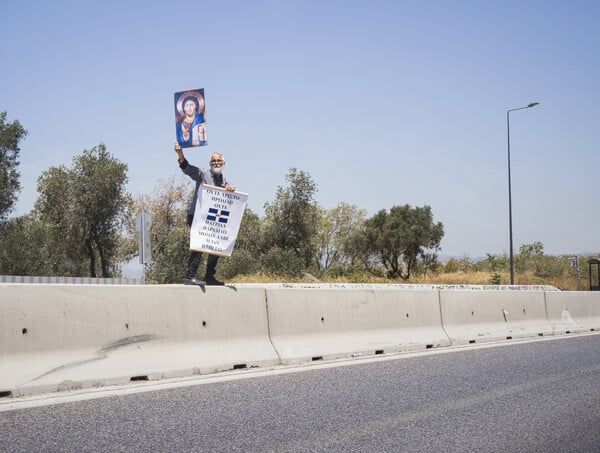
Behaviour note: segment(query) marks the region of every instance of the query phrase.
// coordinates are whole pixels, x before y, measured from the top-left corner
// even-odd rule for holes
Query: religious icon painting
[[[182,148],[202,146],[207,146],[207,134],[205,116],[205,104],[204,89],[193,89],[174,94],[174,99],[176,122],[176,132],[177,140]]]

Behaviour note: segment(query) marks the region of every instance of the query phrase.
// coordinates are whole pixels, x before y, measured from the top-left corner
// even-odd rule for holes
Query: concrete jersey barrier
[[[38,284],[0,284],[0,398],[123,383],[131,381],[186,376],[250,367],[300,363],[355,356],[416,351],[451,345],[595,330],[600,329],[600,292],[431,290],[396,290],[392,288],[334,288],[212,287],[204,288],[180,285],[78,285]]]
[[[545,293],[546,303],[549,322],[556,333],[571,333],[587,331],[595,331],[600,330],[600,292],[574,292]]]
[[[34,285],[4,284],[0,286],[0,391],[20,395],[141,380],[183,376],[231,369],[277,364],[279,360],[269,340],[264,290],[207,287],[204,293],[200,288],[180,285],[148,286]]]
[[[424,349],[448,345],[449,341],[441,326],[437,291],[395,291],[315,289],[267,289],[267,296],[271,339],[283,363],[287,364],[363,355],[367,355]]]
[[[444,328],[453,344],[460,344],[511,339],[514,338],[540,336],[553,334],[553,330],[547,320],[544,297],[544,293],[540,291],[517,291],[513,292],[505,291],[487,291],[483,292],[459,291],[440,291],[440,301],[442,321]]]

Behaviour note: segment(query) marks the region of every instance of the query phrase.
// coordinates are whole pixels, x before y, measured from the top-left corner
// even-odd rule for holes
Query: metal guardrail
[[[117,285],[139,285],[144,283],[143,279],[139,278],[102,278],[80,277],[68,277],[32,276],[10,276],[0,275],[0,283],[4,283],[45,284],[82,284]]]

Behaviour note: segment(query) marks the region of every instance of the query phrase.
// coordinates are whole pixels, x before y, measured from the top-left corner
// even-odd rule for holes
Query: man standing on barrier
[[[197,201],[199,186],[202,184],[206,184],[224,188],[228,191],[233,192],[235,188],[229,185],[222,173],[222,168],[226,164],[222,154],[218,153],[213,153],[209,161],[210,169],[201,169],[195,166],[189,164],[183,153],[181,146],[177,142],[174,149],[178,156],[179,165],[183,172],[196,182],[193,198],[187,214],[187,222],[188,226],[192,226]],[[197,270],[201,262],[202,253],[197,251],[191,251],[184,283],[190,285],[223,285],[225,284],[215,278],[216,269],[219,256],[210,254],[208,256],[204,281],[197,279],[196,276]]]

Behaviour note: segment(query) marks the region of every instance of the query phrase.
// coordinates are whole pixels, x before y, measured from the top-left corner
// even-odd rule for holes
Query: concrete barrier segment
[[[549,322],[555,332],[560,334],[600,330],[600,292],[592,291],[565,291],[561,292],[549,292],[545,293],[546,303]]]
[[[440,301],[442,321],[445,330],[453,344],[464,344],[548,335],[553,334],[553,329],[547,321],[544,298],[544,293],[540,291],[485,291],[481,292],[461,291],[440,291]]]
[[[264,288],[247,288],[209,287],[205,289],[181,285],[123,286],[101,285],[36,285],[0,284],[0,395],[23,395],[72,388],[106,385],[137,380],[177,377],[246,367],[274,365],[280,362],[269,338]]]
[[[449,340],[442,330],[437,291],[395,291],[316,289],[267,289],[267,301],[271,339],[284,364],[302,363],[319,360],[417,350],[449,345]]]
[[[328,288],[194,287],[179,285],[134,286],[39,284],[0,284],[0,398],[38,393],[191,375],[248,367],[298,363],[346,357],[412,351],[457,344],[600,329],[600,293],[585,292],[413,290]]]

